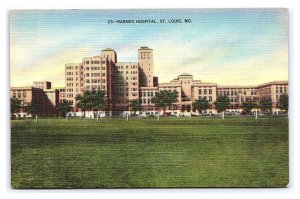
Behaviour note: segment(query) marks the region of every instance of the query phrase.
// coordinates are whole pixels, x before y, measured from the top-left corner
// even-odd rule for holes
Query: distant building
[[[159,83],[158,78],[154,74],[153,49],[143,46],[138,49],[138,62],[117,62],[117,54],[114,50],[109,48],[102,50],[100,55],[91,57],[84,57],[81,63],[69,63],[65,65],[65,75],[66,85],[65,92],[61,92],[60,97],[72,102],[73,106],[73,111],[81,111],[76,106],[75,98],[77,94],[81,94],[85,90],[99,89],[106,91],[109,104],[107,111],[111,113],[123,111],[128,111],[129,101],[135,99],[139,99],[144,111],[156,111],[152,99],[158,91],[162,90],[177,91],[178,95],[178,101],[169,109],[181,112],[189,112],[193,111],[192,103],[197,99],[204,98],[209,101],[209,109],[214,111],[214,102],[218,95],[225,95],[229,97],[231,105],[229,109],[238,109],[243,102],[251,100],[258,101],[263,97],[268,97],[272,99],[274,109],[278,106],[278,100],[280,95],[284,93],[288,93],[288,81],[275,81],[260,85],[246,86],[233,85],[229,86],[221,86],[216,83],[209,83],[198,80],[194,80],[191,74],[184,73],[168,83]]]
[[[21,103],[21,107],[19,113],[15,114],[18,117],[24,117],[29,116],[25,109],[29,102],[33,105],[35,110],[35,114],[42,115],[52,115],[57,113],[55,106],[59,103],[59,90],[57,89],[51,89],[51,82],[44,81],[42,82],[34,82],[32,87],[11,87],[10,90],[10,97],[18,99]]]
[[[73,105],[73,110],[76,111],[80,110],[76,106],[75,96],[79,94],[82,94],[84,90],[93,90],[91,89],[105,90],[109,104],[108,105],[108,111],[111,113],[115,111],[127,111],[128,109],[129,101],[135,99],[140,99],[139,92],[140,94],[140,87],[153,87],[153,83],[158,84],[158,77],[153,77],[153,50],[147,47],[141,47],[138,51],[138,62],[117,62],[117,54],[114,50],[109,48],[102,50],[100,56],[84,57],[81,63],[69,63],[65,64],[65,72],[66,88],[65,92],[66,96],[66,100],[70,101]]]

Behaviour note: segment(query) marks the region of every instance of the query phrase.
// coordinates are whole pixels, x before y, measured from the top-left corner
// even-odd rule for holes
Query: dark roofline
[[[101,50],[103,51],[114,51],[114,50],[110,48],[106,48],[106,49]]]
[[[137,50],[154,50],[152,49],[147,46],[142,46]]]

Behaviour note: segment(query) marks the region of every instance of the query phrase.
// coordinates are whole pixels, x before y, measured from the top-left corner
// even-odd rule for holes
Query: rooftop
[[[106,48],[106,49],[101,50],[103,51],[114,51],[114,50],[110,48]]]
[[[138,49],[141,50],[153,50],[150,48],[148,48],[148,46],[142,46]]]
[[[184,73],[180,75],[178,76],[191,76],[193,75],[186,73]]]

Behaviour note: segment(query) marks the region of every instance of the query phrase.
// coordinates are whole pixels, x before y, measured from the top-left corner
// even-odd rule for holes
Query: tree
[[[71,111],[72,109],[72,103],[66,100],[64,100],[58,104],[56,108],[57,108],[59,114],[64,117],[68,114],[67,113]]]
[[[222,112],[226,110],[230,104],[230,99],[225,95],[218,95],[216,101],[215,100],[214,104],[218,113]]]
[[[269,98],[262,98],[259,103],[259,106],[261,110],[265,112],[267,111],[271,111],[272,109],[272,100]]]
[[[136,115],[136,111],[140,111],[142,109],[141,104],[139,99],[134,99],[129,102],[129,106],[130,110],[134,112],[134,115]]]
[[[106,91],[104,90],[87,90],[82,94],[77,95],[75,99],[78,101],[77,106],[85,111],[86,109],[94,112],[94,116],[96,113],[96,111],[102,110],[106,110],[105,109],[107,105]]]
[[[18,113],[21,107],[21,101],[18,99],[14,97],[12,98],[10,98],[10,104],[11,114],[16,113]]]
[[[79,108],[81,108],[83,112],[85,118],[85,111],[87,108],[87,103],[86,96],[85,96],[82,94],[77,94],[75,98],[75,99],[77,102],[76,106]]]
[[[197,111],[198,109],[199,114],[203,112],[202,111],[207,109],[209,104],[208,100],[205,98],[201,98],[197,99],[192,105],[194,109],[195,108]]]
[[[92,99],[89,100],[92,100],[92,109],[94,109],[96,111],[104,111],[106,108],[107,104],[106,91],[104,90],[93,90],[92,93]]]
[[[152,98],[152,103],[154,103],[156,108],[160,109],[161,107],[163,110],[163,114],[165,114],[165,111],[167,107],[172,105],[173,103],[177,102],[178,93],[175,91],[172,92],[172,91],[163,90],[156,93],[155,97]]]
[[[252,109],[256,107],[256,103],[251,100],[248,101],[244,102],[243,102],[241,106],[242,109],[244,109],[242,110],[248,114],[250,114],[252,110]]]
[[[280,95],[278,103],[279,108],[282,110],[288,111],[289,107],[289,99],[288,94],[283,94],[281,95]]]
[[[36,113],[36,109],[35,105],[31,102],[27,102],[25,105],[25,107],[24,107],[26,112],[28,112],[26,113],[32,115]]]

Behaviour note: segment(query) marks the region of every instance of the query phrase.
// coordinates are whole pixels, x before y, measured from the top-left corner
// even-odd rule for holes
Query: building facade
[[[65,64],[65,77],[66,87],[65,89],[66,99],[73,104],[73,111],[81,111],[76,106],[77,103],[75,99],[76,95],[81,94],[86,90],[90,90],[94,89],[99,90],[105,90],[109,105],[107,109],[109,112],[122,111],[128,111],[129,100],[140,99],[140,87],[153,87],[153,83],[157,84],[158,78],[153,76],[154,73],[153,68],[153,50],[145,46],[138,49],[138,62],[118,62],[117,58],[117,54],[114,50],[109,48],[102,50],[100,56],[89,57],[85,57],[82,59],[82,63],[71,63]]]
[[[10,97],[18,99],[21,103],[21,107],[18,113],[15,114],[15,116],[20,117],[25,117],[30,116],[30,114],[26,112],[26,107],[30,102],[34,109],[34,114],[43,115],[52,115],[57,113],[55,106],[58,104],[59,100],[59,91],[55,89],[48,89],[44,90],[40,88],[32,87],[11,87],[10,90]]]
[[[153,49],[143,46],[138,49],[138,62],[118,62],[117,58],[117,54],[114,50],[109,48],[102,50],[100,55],[91,57],[84,57],[81,63],[69,63],[65,65],[65,76],[66,86],[64,94],[66,100],[72,102],[73,106],[73,111],[81,111],[76,108],[76,102],[75,98],[77,94],[81,94],[86,90],[99,89],[105,90],[109,104],[107,110],[111,112],[128,111],[130,100],[139,99],[141,103],[143,111],[155,111],[155,107],[151,99],[161,90],[176,91],[178,94],[177,102],[169,109],[183,112],[189,112],[194,111],[192,105],[194,101],[200,98],[204,98],[208,100],[210,110],[214,110],[214,103],[218,95],[225,95],[230,98],[230,109],[238,109],[242,103],[251,100],[257,102],[262,98],[268,97],[272,100],[274,109],[278,106],[278,100],[280,95],[284,93],[288,93],[288,81],[275,81],[260,85],[248,86],[231,85],[229,86],[221,86],[214,83],[203,82],[200,80],[194,80],[192,75],[185,73],[182,74],[168,83],[159,83],[158,77],[154,77]]]

